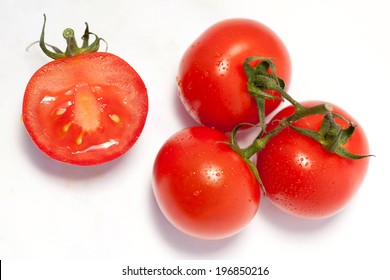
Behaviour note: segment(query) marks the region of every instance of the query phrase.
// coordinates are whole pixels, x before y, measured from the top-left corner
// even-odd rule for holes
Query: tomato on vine
[[[247,84],[247,77],[242,64],[248,57],[259,56],[272,58],[278,75],[284,82],[284,87],[289,88],[291,72],[291,63],[287,49],[279,37],[269,28],[259,22],[247,19],[228,19],[215,24],[202,33],[186,51],[181,60],[178,76],[178,87],[180,99],[191,116],[199,123],[210,127],[214,127],[223,132],[230,132],[239,124],[245,122],[256,124],[268,114],[277,108],[281,101],[278,93],[272,90],[265,92],[274,98],[265,100],[265,107],[264,116],[259,117],[258,108],[258,103],[264,99],[256,99]],[[251,62],[252,66],[257,63]]]
[[[261,93],[265,90],[275,90],[286,100],[292,104],[280,112],[272,119],[268,125],[261,123],[260,133],[249,146],[241,149],[236,140],[236,135],[239,129],[246,124],[239,125],[232,131],[230,145],[240,156],[248,161],[257,153],[257,170],[252,170],[266,194],[278,207],[293,215],[306,218],[324,218],[334,215],[347,205],[360,186],[367,172],[369,152],[368,144],[364,131],[349,114],[337,106],[329,103],[315,102],[307,102],[299,103],[285,91],[279,77],[265,74],[258,66],[252,67],[249,63],[255,60],[260,60],[259,64],[261,69],[272,70],[273,74],[275,67],[272,61],[266,58],[254,57],[247,59],[243,66],[248,77],[248,84],[255,85],[253,92]],[[264,106],[259,106],[259,113],[264,112]],[[268,98],[265,94],[258,98]]]
[[[264,149],[258,151],[257,167],[268,198],[278,207],[288,213],[298,217],[315,219],[329,217],[341,211],[353,197],[358,190],[367,172],[369,159],[355,155],[368,155],[369,151],[368,141],[362,127],[346,111],[335,105],[331,105],[332,113],[335,117],[331,118],[318,114],[310,115],[293,122],[270,139]],[[267,126],[267,130],[271,131],[279,125],[281,120],[285,119],[294,114],[296,107],[288,106],[276,114]],[[311,101],[300,103],[304,106],[308,107],[320,104],[320,102]]]
[[[50,157],[59,161],[77,165],[96,165],[112,160],[122,155],[132,147],[140,136],[146,120],[148,109],[148,99],[146,87],[138,73],[125,61],[116,55],[105,52],[98,52],[101,38],[90,32],[87,24],[84,35],[82,48],[78,47],[72,29],[68,28],[64,31],[63,35],[67,42],[67,50],[63,53],[57,48],[44,42],[45,18],[39,43],[44,53],[55,60],[48,63],[35,72],[28,83],[24,95],[22,111],[22,118],[25,126],[32,140],[41,151]],[[93,43],[89,44],[89,35],[95,35]]]
[[[153,188],[156,200],[163,214],[178,229],[192,236],[205,239],[225,238],[237,233],[245,227],[255,214],[259,205],[262,188],[266,198],[270,198],[278,207],[290,214],[305,218],[325,218],[335,214],[347,204],[359,188],[367,171],[369,151],[366,137],[362,129],[348,113],[335,105],[319,102],[306,102],[300,103],[287,93],[290,77],[291,66],[287,51],[281,41],[271,30],[252,20],[234,19],[220,22],[206,30],[185,53],[180,64],[178,77],[179,95],[185,107],[192,117],[204,126],[183,129],[167,140],[156,156],[153,171]],[[257,126],[260,132],[247,147],[241,147],[237,139],[238,131],[249,126]],[[269,123],[265,124],[265,116],[277,107],[282,99],[292,104],[278,113]]]

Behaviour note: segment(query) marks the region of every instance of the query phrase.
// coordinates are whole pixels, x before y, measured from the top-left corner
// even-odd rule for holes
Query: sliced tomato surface
[[[40,68],[32,77],[27,85],[23,101],[22,116],[26,128],[31,138],[38,148],[50,157],[63,162],[79,165],[95,165],[115,159],[130,149],[138,139],[142,131],[146,120],[148,109],[148,100],[146,88],[140,76],[127,62],[115,55],[109,53],[95,52],[52,61]]]

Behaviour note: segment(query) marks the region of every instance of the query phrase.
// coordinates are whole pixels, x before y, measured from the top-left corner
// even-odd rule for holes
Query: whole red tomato
[[[328,151],[314,140],[297,132],[288,126],[269,141],[264,149],[258,152],[257,167],[268,197],[279,208],[292,215],[304,218],[325,218],[335,214],[345,207],[357,191],[367,172],[369,160],[365,158],[356,160],[344,158]],[[368,143],[363,129],[358,124],[352,136],[344,145],[347,150],[357,155],[367,155],[369,151]],[[319,131],[324,115],[311,115],[295,122],[293,126]],[[294,107],[290,106],[278,112],[268,126],[268,130],[273,129],[278,123],[277,121],[294,114]],[[358,123],[346,112],[337,106],[333,105],[333,112],[341,115],[353,122]],[[348,122],[335,117],[336,122],[343,128],[348,127]],[[311,106],[320,102],[303,102],[304,106]]]
[[[258,182],[244,160],[232,149],[222,142],[230,141],[223,133],[208,127],[193,127],[181,130],[167,140],[160,150],[155,160],[153,172],[153,190],[158,204],[166,218],[178,229],[189,235],[204,239],[220,239],[234,235],[247,225],[256,213],[259,205],[260,197],[260,191]]]
[[[270,29],[261,23],[247,19],[230,19],[219,22],[208,29],[187,49],[183,56],[179,67],[178,80],[179,95],[187,111],[199,123],[210,127],[214,127],[224,132],[230,131],[237,125],[244,122],[255,123],[259,122],[257,106],[255,100],[249,93],[247,89],[247,77],[244,72],[243,63],[248,57],[257,56],[274,58],[273,62],[276,66],[276,73],[288,86],[290,82],[291,70],[291,63],[287,49],[279,37]],[[265,114],[270,113],[280,104],[280,100],[267,100]]]

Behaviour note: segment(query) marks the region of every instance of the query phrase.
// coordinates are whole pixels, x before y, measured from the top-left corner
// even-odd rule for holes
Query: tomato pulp
[[[148,100],[146,88],[140,76],[129,64],[119,57],[109,53],[93,52],[55,60],[41,67],[31,78],[26,88],[23,102],[22,117],[25,126],[32,140],[40,150],[50,157],[63,162],[79,165],[95,165],[115,159],[131,148],[140,136],[146,120],[148,109]]]
[[[243,67],[244,62],[248,57],[258,56],[272,58],[276,68],[276,74],[285,81],[286,87],[290,84],[291,72],[291,63],[287,49],[279,37],[270,29],[261,23],[247,19],[230,19],[219,22],[208,29],[185,51],[180,63],[178,77],[178,89],[181,100],[189,114],[199,123],[210,127],[214,127],[224,132],[230,132],[236,125],[246,122],[257,124],[259,121],[257,105],[254,98],[250,95],[247,89],[247,79]],[[280,104],[281,100],[267,100],[265,113],[269,114]],[[270,94],[277,95],[275,91]]]

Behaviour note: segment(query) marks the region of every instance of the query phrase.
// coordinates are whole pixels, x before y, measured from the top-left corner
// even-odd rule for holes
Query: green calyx
[[[81,54],[89,53],[98,51],[100,46],[100,41],[104,41],[107,44],[104,39],[100,38],[95,34],[89,31],[89,27],[86,22],[86,28],[82,37],[83,42],[81,47],[79,47],[75,39],[74,30],[70,28],[66,28],[63,32],[63,37],[65,38],[67,45],[65,52],[62,51],[58,48],[45,42],[45,32],[46,20],[46,16],[44,13],[44,22],[39,42],[37,41],[32,44],[39,43],[40,47],[44,53],[48,56],[53,59],[59,59],[67,57],[74,56]],[[90,35],[94,35],[95,37],[94,41],[91,44],[89,43]]]
[[[337,155],[346,158],[356,160],[371,156],[369,155],[357,155],[346,150],[343,146],[350,138],[353,134],[356,127],[356,125],[348,120],[345,120],[342,116],[328,112],[324,117],[319,131],[315,131],[298,127],[291,125],[290,127],[301,134],[311,138],[315,140],[322,145],[322,147],[329,151],[329,152],[337,154]],[[348,127],[343,129],[335,122],[335,118],[340,118],[349,123]]]

